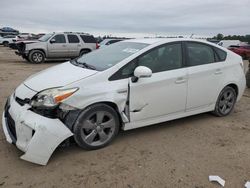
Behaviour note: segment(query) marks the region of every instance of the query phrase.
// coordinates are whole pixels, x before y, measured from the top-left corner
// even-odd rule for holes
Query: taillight
[[[96,44],[96,48],[97,50],[100,46],[97,42]]]

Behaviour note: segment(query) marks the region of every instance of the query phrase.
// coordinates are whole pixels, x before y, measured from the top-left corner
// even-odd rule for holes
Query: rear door
[[[224,71],[223,67],[225,64],[224,60],[225,60],[226,56],[225,56],[223,61],[223,59],[219,59],[219,53],[223,53],[221,55],[222,57],[225,52],[221,50],[206,44],[197,42],[186,42],[185,45],[187,59],[188,81],[187,103],[186,107],[187,111],[206,107],[216,102],[223,77]],[[215,49],[219,50],[217,53]]]
[[[96,39],[91,35],[80,35],[81,38],[84,44],[84,48],[88,49],[92,50],[91,51],[96,49]]]
[[[138,58],[137,63],[138,66],[145,66],[151,69],[153,73],[150,78],[140,78],[137,82],[133,83],[130,78],[130,93],[129,97],[130,119],[131,122],[136,122],[150,119],[155,118],[159,119],[167,115],[180,113],[184,113],[186,104],[187,86],[187,69],[183,66],[182,45],[179,41],[178,43],[172,43],[168,44],[158,47],[143,55]]]
[[[68,49],[66,39],[64,34],[56,34],[55,36],[51,38],[48,42],[48,57],[51,58],[59,58],[68,57]]]
[[[69,57],[78,57],[80,54],[81,46],[80,41],[77,35],[73,34],[69,34],[67,35],[68,43],[68,49]]]

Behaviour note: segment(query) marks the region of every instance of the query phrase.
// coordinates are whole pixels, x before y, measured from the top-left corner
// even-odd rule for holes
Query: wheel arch
[[[98,104],[104,104],[114,109],[116,112],[119,118],[120,125],[121,127],[123,123],[120,111],[119,110],[118,106],[115,102],[109,101],[98,101],[100,102],[96,102],[94,103],[89,105],[82,110],[84,110],[91,106]]]
[[[40,51],[45,55],[45,59],[47,55],[44,49],[40,48],[36,48],[31,50],[30,49],[29,54],[36,50]]]
[[[91,49],[87,48],[83,48],[81,49],[79,55],[80,53],[80,56],[83,51],[87,51],[88,53],[92,51]]]
[[[226,87],[230,87],[234,89],[236,93],[236,97],[238,97],[239,92],[239,88],[238,88],[237,84],[233,83],[231,83],[227,84],[224,88]]]
[[[118,106],[115,102],[109,101],[100,101],[92,103],[81,109],[76,110],[71,112],[72,113],[68,113],[64,120],[64,124],[71,130],[73,130],[74,124],[75,126],[76,121],[82,112],[87,109],[91,106],[99,104],[104,104],[114,109],[116,112],[118,116],[120,124],[120,129],[123,126],[124,122],[122,119],[122,116],[120,111],[119,110]]]

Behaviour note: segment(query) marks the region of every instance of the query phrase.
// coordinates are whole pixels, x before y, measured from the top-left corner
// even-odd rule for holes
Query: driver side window
[[[57,34],[59,35],[55,35],[52,39],[56,40],[55,41],[54,43],[66,43],[66,40],[64,35],[62,34]]]
[[[158,47],[145,54],[141,56],[140,56],[124,66],[109,78],[110,82],[112,80],[116,80],[128,78],[132,76],[133,76],[134,71],[137,66],[144,66],[150,68],[152,71],[154,73],[171,70],[175,69],[182,68],[182,50],[181,43],[171,43],[173,44],[169,44],[159,47]]]

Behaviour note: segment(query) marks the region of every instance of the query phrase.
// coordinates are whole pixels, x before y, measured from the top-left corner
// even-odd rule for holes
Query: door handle
[[[221,69],[216,69],[215,73],[213,74],[217,75],[222,74],[222,73]]]
[[[183,77],[178,77],[180,78],[176,78],[178,79],[174,82],[177,84],[185,83],[186,81],[187,80]]]
[[[66,47],[66,45],[62,45],[62,47]]]

